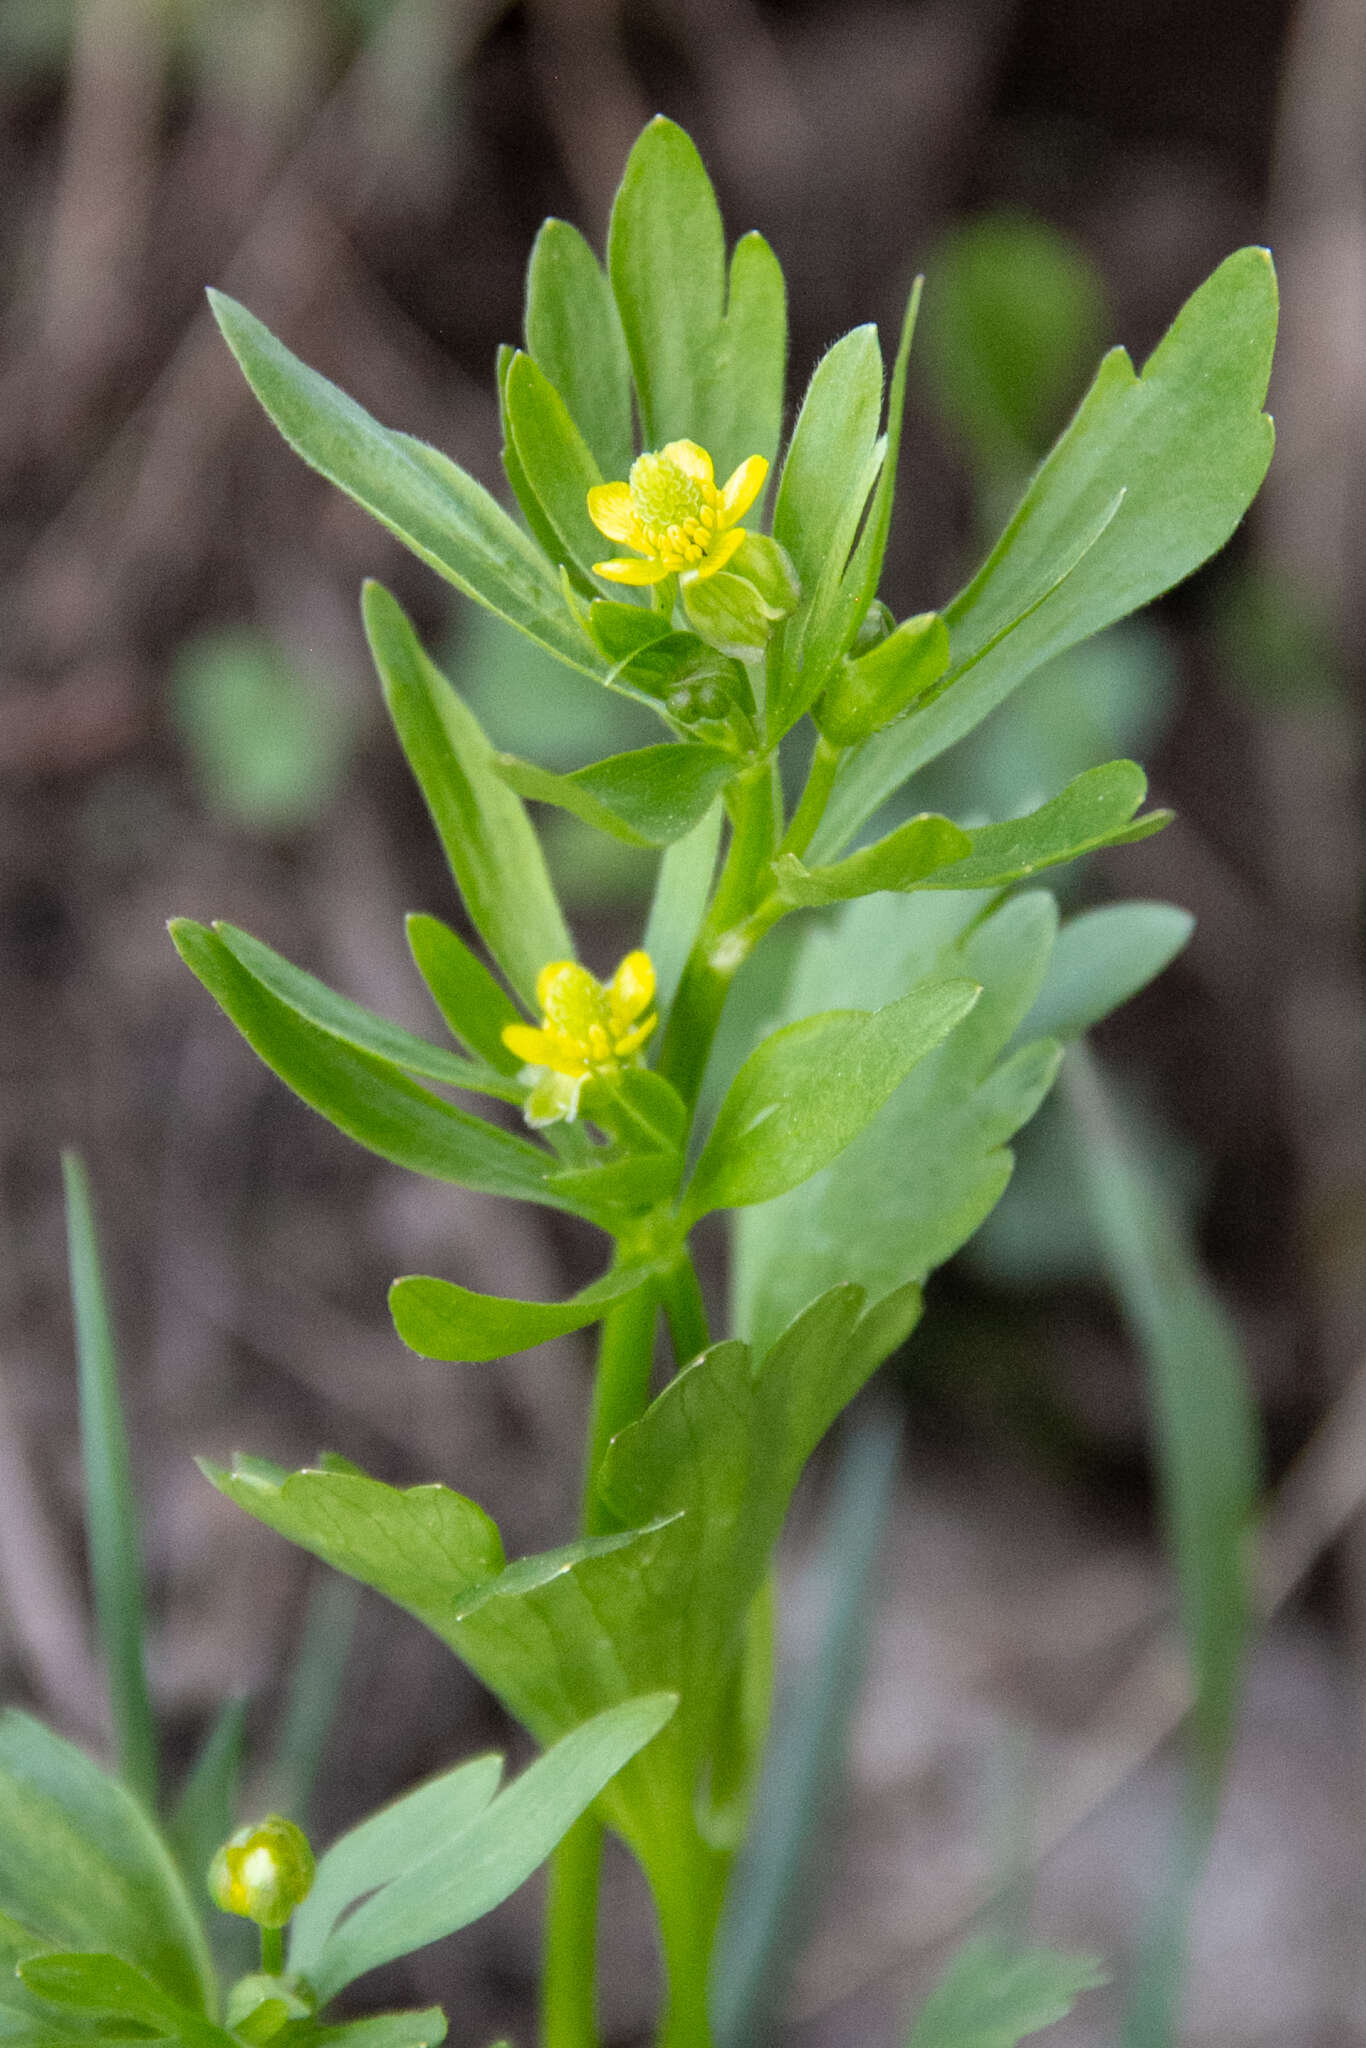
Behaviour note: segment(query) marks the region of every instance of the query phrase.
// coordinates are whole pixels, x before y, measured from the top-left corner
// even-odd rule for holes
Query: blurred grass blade
[[[67,1215],[70,1278],[77,1351],[82,1446],[87,1498],[87,1541],[99,1636],[106,1670],[119,1764],[124,1782],[154,1812],[157,1794],[156,1738],[145,1669],[145,1620],[137,1522],[127,1435],[120,1399],[115,1343],[101,1264],[88,1179],[81,1159],[70,1150],[61,1156]]]
[[[797,1949],[817,1900],[813,1847],[828,1814],[862,1677],[872,1575],[892,1505],[900,1440],[900,1416],[889,1406],[877,1404],[853,1419],[844,1437],[822,1560],[827,1594],[821,1641],[790,1698],[779,1708],[750,1833],[733,1885],[713,1983],[713,2018],[718,2048],[751,2048],[774,2034]]]
[[[1212,1833],[1224,1771],[1231,1748],[1252,1621],[1250,1537],[1260,1475],[1255,1411],[1235,1331],[1164,1206],[1131,1132],[1120,1127],[1100,1068],[1084,1045],[1069,1051],[1063,1072],[1082,1182],[1087,1192],[1102,1258],[1148,1370],[1158,1482],[1194,1687],[1191,1797],[1167,1892],[1156,1911],[1125,2034],[1131,2048],[1155,2048],[1175,2040],[1190,1905]]]
[[[180,1792],[166,1831],[197,1904],[204,1898],[204,1879],[212,1857],[234,1828],[245,1735],[245,1701],[238,1696],[225,1702],[211,1725]]]
[[[310,1597],[284,1703],[276,1749],[269,1775],[275,1807],[305,1828],[318,1771],[336,1710],[359,1605],[359,1589],[354,1582],[329,1570],[317,1579]]]

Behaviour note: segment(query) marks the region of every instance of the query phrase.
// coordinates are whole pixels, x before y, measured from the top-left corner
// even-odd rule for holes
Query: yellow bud
[[[314,1859],[306,1836],[295,1824],[278,1815],[270,1815],[237,1831],[217,1852],[208,1872],[208,1890],[221,1910],[249,1919],[266,1929],[281,1929],[310,1892],[315,1872]]]

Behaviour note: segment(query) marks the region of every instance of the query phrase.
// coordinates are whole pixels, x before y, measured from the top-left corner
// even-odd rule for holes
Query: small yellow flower
[[[746,536],[736,523],[756,500],[769,469],[766,459],[756,454],[746,459],[720,489],[715,482],[712,458],[700,445],[681,439],[656,452],[642,454],[633,464],[628,481],[593,486],[587,494],[590,519],[608,538],[628,545],[643,559],[615,558],[593,564],[595,573],[624,584],[652,585],[675,573],[701,581],[725,567]]]
[[[552,961],[538,974],[536,992],[545,1020],[540,1027],[517,1023],[502,1027],[503,1042],[527,1063],[523,1078],[537,1081],[524,1109],[528,1123],[537,1128],[560,1120],[575,1120],[583,1082],[594,1076],[610,1077],[632,1062],[657,1024],[656,1014],[645,1015],[655,994],[655,971],[647,953],[639,949],[626,955],[606,987],[576,961]]]
[[[267,1929],[282,1928],[313,1886],[314,1861],[307,1838],[295,1824],[278,1815],[270,1815],[261,1821],[239,1829],[217,1852],[208,1872],[208,1888],[221,1910],[246,1918]]]

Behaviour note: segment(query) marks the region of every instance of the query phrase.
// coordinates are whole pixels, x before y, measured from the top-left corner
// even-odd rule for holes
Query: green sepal
[[[773,631],[775,615],[753,584],[726,569],[705,578],[684,579],[682,587],[683,606],[690,622],[702,638],[725,655],[752,659],[763,651]]]
[[[532,1348],[600,1321],[608,1310],[646,1283],[649,1269],[617,1267],[566,1302],[538,1303],[481,1295],[447,1281],[418,1275],[395,1279],[388,1296],[395,1329],[404,1343],[421,1357],[447,1362],[484,1362]]]
[[[517,1103],[522,1091],[505,1075],[482,1063],[474,1063],[438,1047],[330,989],[312,975],[292,965],[268,946],[231,924],[215,920],[211,930],[245,970],[290,1009],[328,1035],[404,1070],[461,1089]]]
[[[281,1000],[244,968],[215,933],[188,920],[175,920],[169,928],[178,952],[267,1066],[303,1100],[355,1141],[408,1170],[481,1190],[558,1207],[573,1206],[555,1192],[553,1156],[452,1106],[411,1080],[399,1068],[320,1029]]]
[[[565,617],[557,580],[544,555],[486,491],[438,450],[380,425],[347,395],[295,358],[252,314],[229,298],[211,290],[210,303],[223,335],[256,395],[289,445],[311,466],[353,498],[439,574],[571,666],[600,676],[591,652]]]
[[[533,245],[526,278],[525,329],[527,351],[557,391],[605,478],[624,479],[633,460],[630,367],[620,320],[608,281],[592,250],[577,229],[560,219],[546,219]]]
[[[410,913],[404,923],[411,956],[449,1029],[480,1059],[507,1074],[515,1073],[521,1063],[501,1041],[502,1026],[522,1021],[521,1012],[492,974],[454,931],[438,918],[425,913]]]
[[[791,559],[779,542],[768,535],[747,531],[743,540],[730,561],[728,570],[753,585],[772,620],[785,617],[795,610],[801,599],[801,586]]]
[[[632,846],[664,847],[681,838],[699,822],[736,769],[735,757],[702,744],[663,744],[612,757],[567,774],[559,774],[508,754],[494,756],[494,771],[522,797],[564,808],[599,830]]]
[[[687,1139],[689,1119],[687,1106],[675,1088],[660,1074],[644,1066],[627,1066],[615,1075],[593,1077],[586,1083],[582,1098],[584,1113],[629,1150],[680,1155]]]
[[[688,1225],[712,1209],[765,1203],[797,1186],[824,1167],[858,1136],[915,1065],[936,1047],[971,1010],[981,992],[976,982],[960,978],[924,983],[883,1009],[828,1011],[787,1026],[765,1039],[742,1065],[721,1106],[685,1196],[683,1216]]]
[[[573,946],[548,874],[540,844],[519,800],[492,769],[493,750],[471,711],[426,654],[402,608],[380,584],[366,583],[362,606],[366,632],[398,737],[420,786],[470,918],[515,991],[534,1006],[537,974],[546,961],[572,957]]]
[[[772,864],[779,898],[795,907],[818,907],[884,890],[904,891],[925,885],[928,877],[969,854],[974,843],[970,834],[939,814],[925,813],[905,822],[883,840],[829,867],[809,869],[793,854],[780,855]]]
[[[879,636],[868,650],[842,662],[812,711],[820,731],[832,744],[841,747],[855,746],[908,711],[940,681],[949,668],[950,644],[947,626],[939,613],[929,612],[904,620],[890,633]]]

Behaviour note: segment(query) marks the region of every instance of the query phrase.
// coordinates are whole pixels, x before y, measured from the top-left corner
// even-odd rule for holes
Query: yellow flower
[[[593,564],[595,573],[624,584],[652,585],[675,573],[697,581],[712,576],[730,560],[746,536],[736,523],[756,500],[769,468],[766,459],[756,454],[746,459],[720,489],[715,482],[712,458],[701,446],[681,439],[656,452],[642,454],[633,464],[628,481],[593,486],[587,494],[590,519],[608,538],[628,545],[643,559],[615,558]]]
[[[631,1063],[657,1024],[657,1015],[645,1015],[656,991],[654,969],[648,954],[639,949],[626,955],[606,987],[576,961],[552,961],[538,974],[536,992],[545,1020],[540,1027],[517,1023],[502,1027],[503,1042],[527,1063],[523,1077],[537,1082],[524,1111],[533,1128],[577,1117],[580,1091],[589,1077],[616,1075],[624,1064]]]
[[[239,1829],[215,1855],[208,1874],[209,1891],[221,1910],[247,1918],[268,1929],[282,1928],[313,1886],[314,1861],[307,1838],[296,1825],[278,1815],[268,1815],[264,1820]]]

